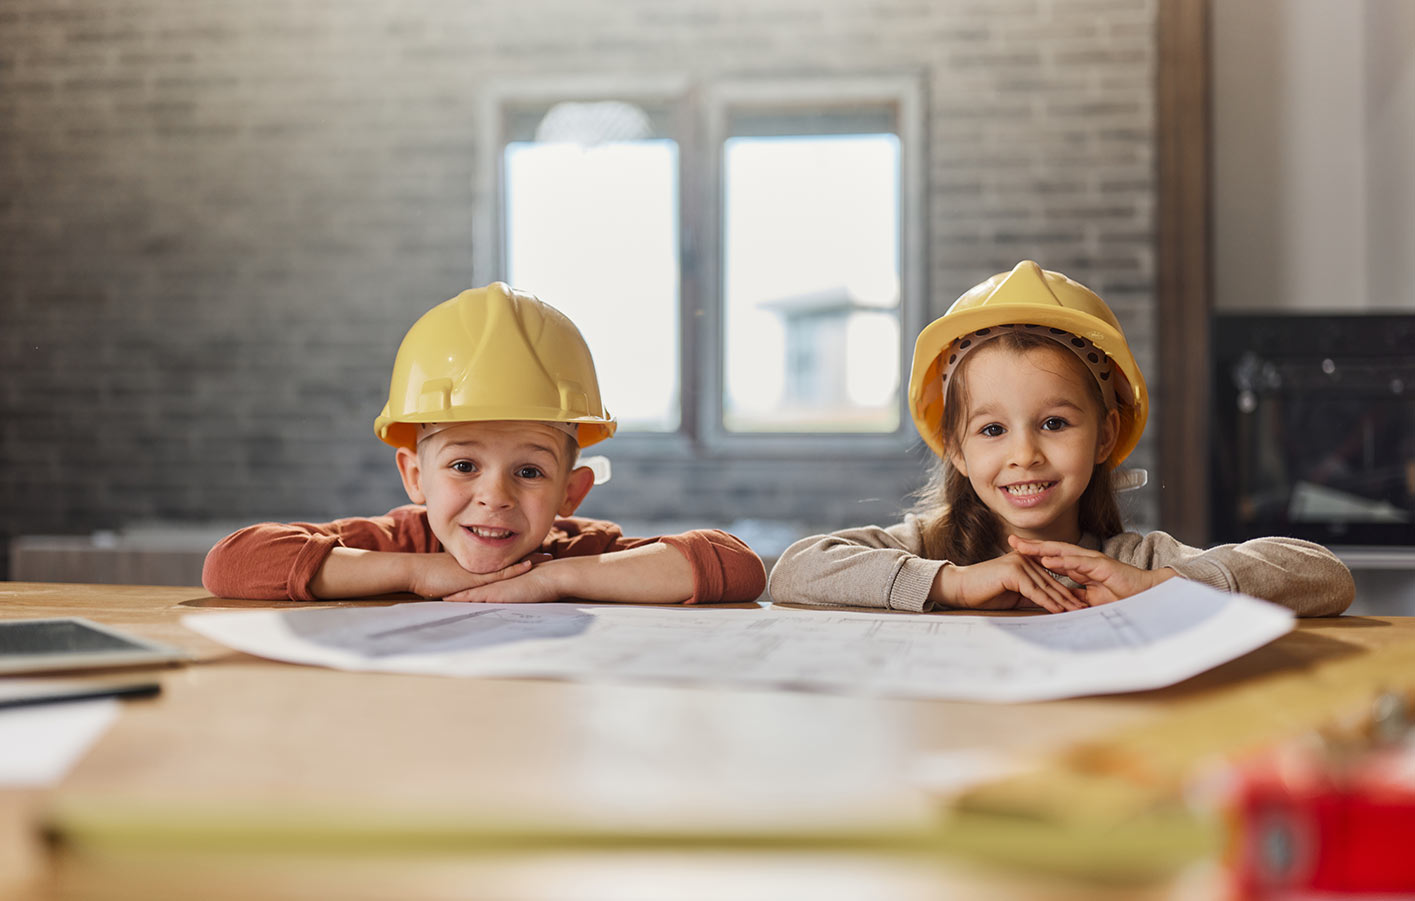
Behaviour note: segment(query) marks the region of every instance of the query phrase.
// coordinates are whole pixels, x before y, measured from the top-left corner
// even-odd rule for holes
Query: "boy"
[[[431,309],[408,330],[395,361],[388,403],[374,425],[379,438],[392,446],[410,504],[378,517],[341,519],[328,523],[261,523],[238,531],[219,542],[206,557],[202,584],[216,596],[300,600],[360,597],[398,592],[456,601],[535,602],[572,598],[597,601],[702,603],[756,600],[765,587],[762,560],[736,537],[712,529],[647,539],[625,539],[616,524],[571,517],[596,481],[594,469],[577,464],[580,449],[612,436],[617,424],[602,405],[591,355],[574,323],[554,308],[499,282],[464,293]]]

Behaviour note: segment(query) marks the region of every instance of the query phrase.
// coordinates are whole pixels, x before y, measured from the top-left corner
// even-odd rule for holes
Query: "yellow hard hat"
[[[1120,405],[1120,432],[1108,462],[1113,468],[1126,458],[1138,442],[1148,417],[1148,389],[1116,317],[1103,300],[1088,288],[1058,272],[1043,270],[1035,261],[1024,260],[1010,272],[995,275],[961,295],[943,316],[928,324],[916,341],[909,391],[910,412],[923,439],[940,457],[947,452],[940,432],[946,395],[942,379],[948,350],[955,341],[975,331],[1008,324],[1028,324],[1061,329],[1093,343],[1117,365],[1128,386],[1128,404]],[[1118,394],[1125,398],[1124,385],[1115,385]]]
[[[582,335],[567,316],[533,296],[496,281],[480,289],[469,289],[429,310],[413,324],[402,341],[394,363],[387,404],[374,423],[378,438],[395,447],[415,447],[418,424],[504,420],[573,423],[579,447],[587,447],[613,435],[618,425],[602,404],[593,360]]]

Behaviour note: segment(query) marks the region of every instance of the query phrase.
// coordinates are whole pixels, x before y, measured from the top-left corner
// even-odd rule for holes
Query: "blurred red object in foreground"
[[[1232,817],[1228,855],[1238,897],[1245,899],[1309,899],[1363,895],[1415,895],[1415,745],[1335,751],[1315,744],[1295,744],[1251,760],[1237,769],[1230,810]]]

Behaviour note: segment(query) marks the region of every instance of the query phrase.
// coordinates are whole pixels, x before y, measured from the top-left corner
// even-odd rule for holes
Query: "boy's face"
[[[465,570],[487,574],[517,562],[540,547],[557,516],[570,516],[593,485],[593,473],[586,467],[575,468],[565,432],[538,422],[494,421],[457,424],[422,439],[416,451],[401,447],[396,458],[410,500],[426,505],[430,525],[437,538]]]

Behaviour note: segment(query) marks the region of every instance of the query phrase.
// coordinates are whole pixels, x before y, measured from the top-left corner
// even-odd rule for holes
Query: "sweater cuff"
[[[1217,562],[1200,558],[1178,563],[1165,564],[1183,578],[1203,584],[1222,591],[1232,592],[1238,589],[1228,570]]]
[[[904,557],[887,594],[887,605],[889,609],[912,612],[924,612],[933,608],[928,596],[937,573],[947,562],[917,557]]]
[[[724,579],[721,566],[709,542],[690,533],[662,536],[660,542],[672,547],[686,557],[692,570],[693,594],[682,603],[687,604],[713,603],[721,600],[724,593]]]
[[[297,601],[309,601],[320,600],[311,593],[310,584],[334,547],[343,545],[338,536],[328,535],[316,535],[311,537],[300,550],[292,564],[287,580],[287,592],[290,599]]]

